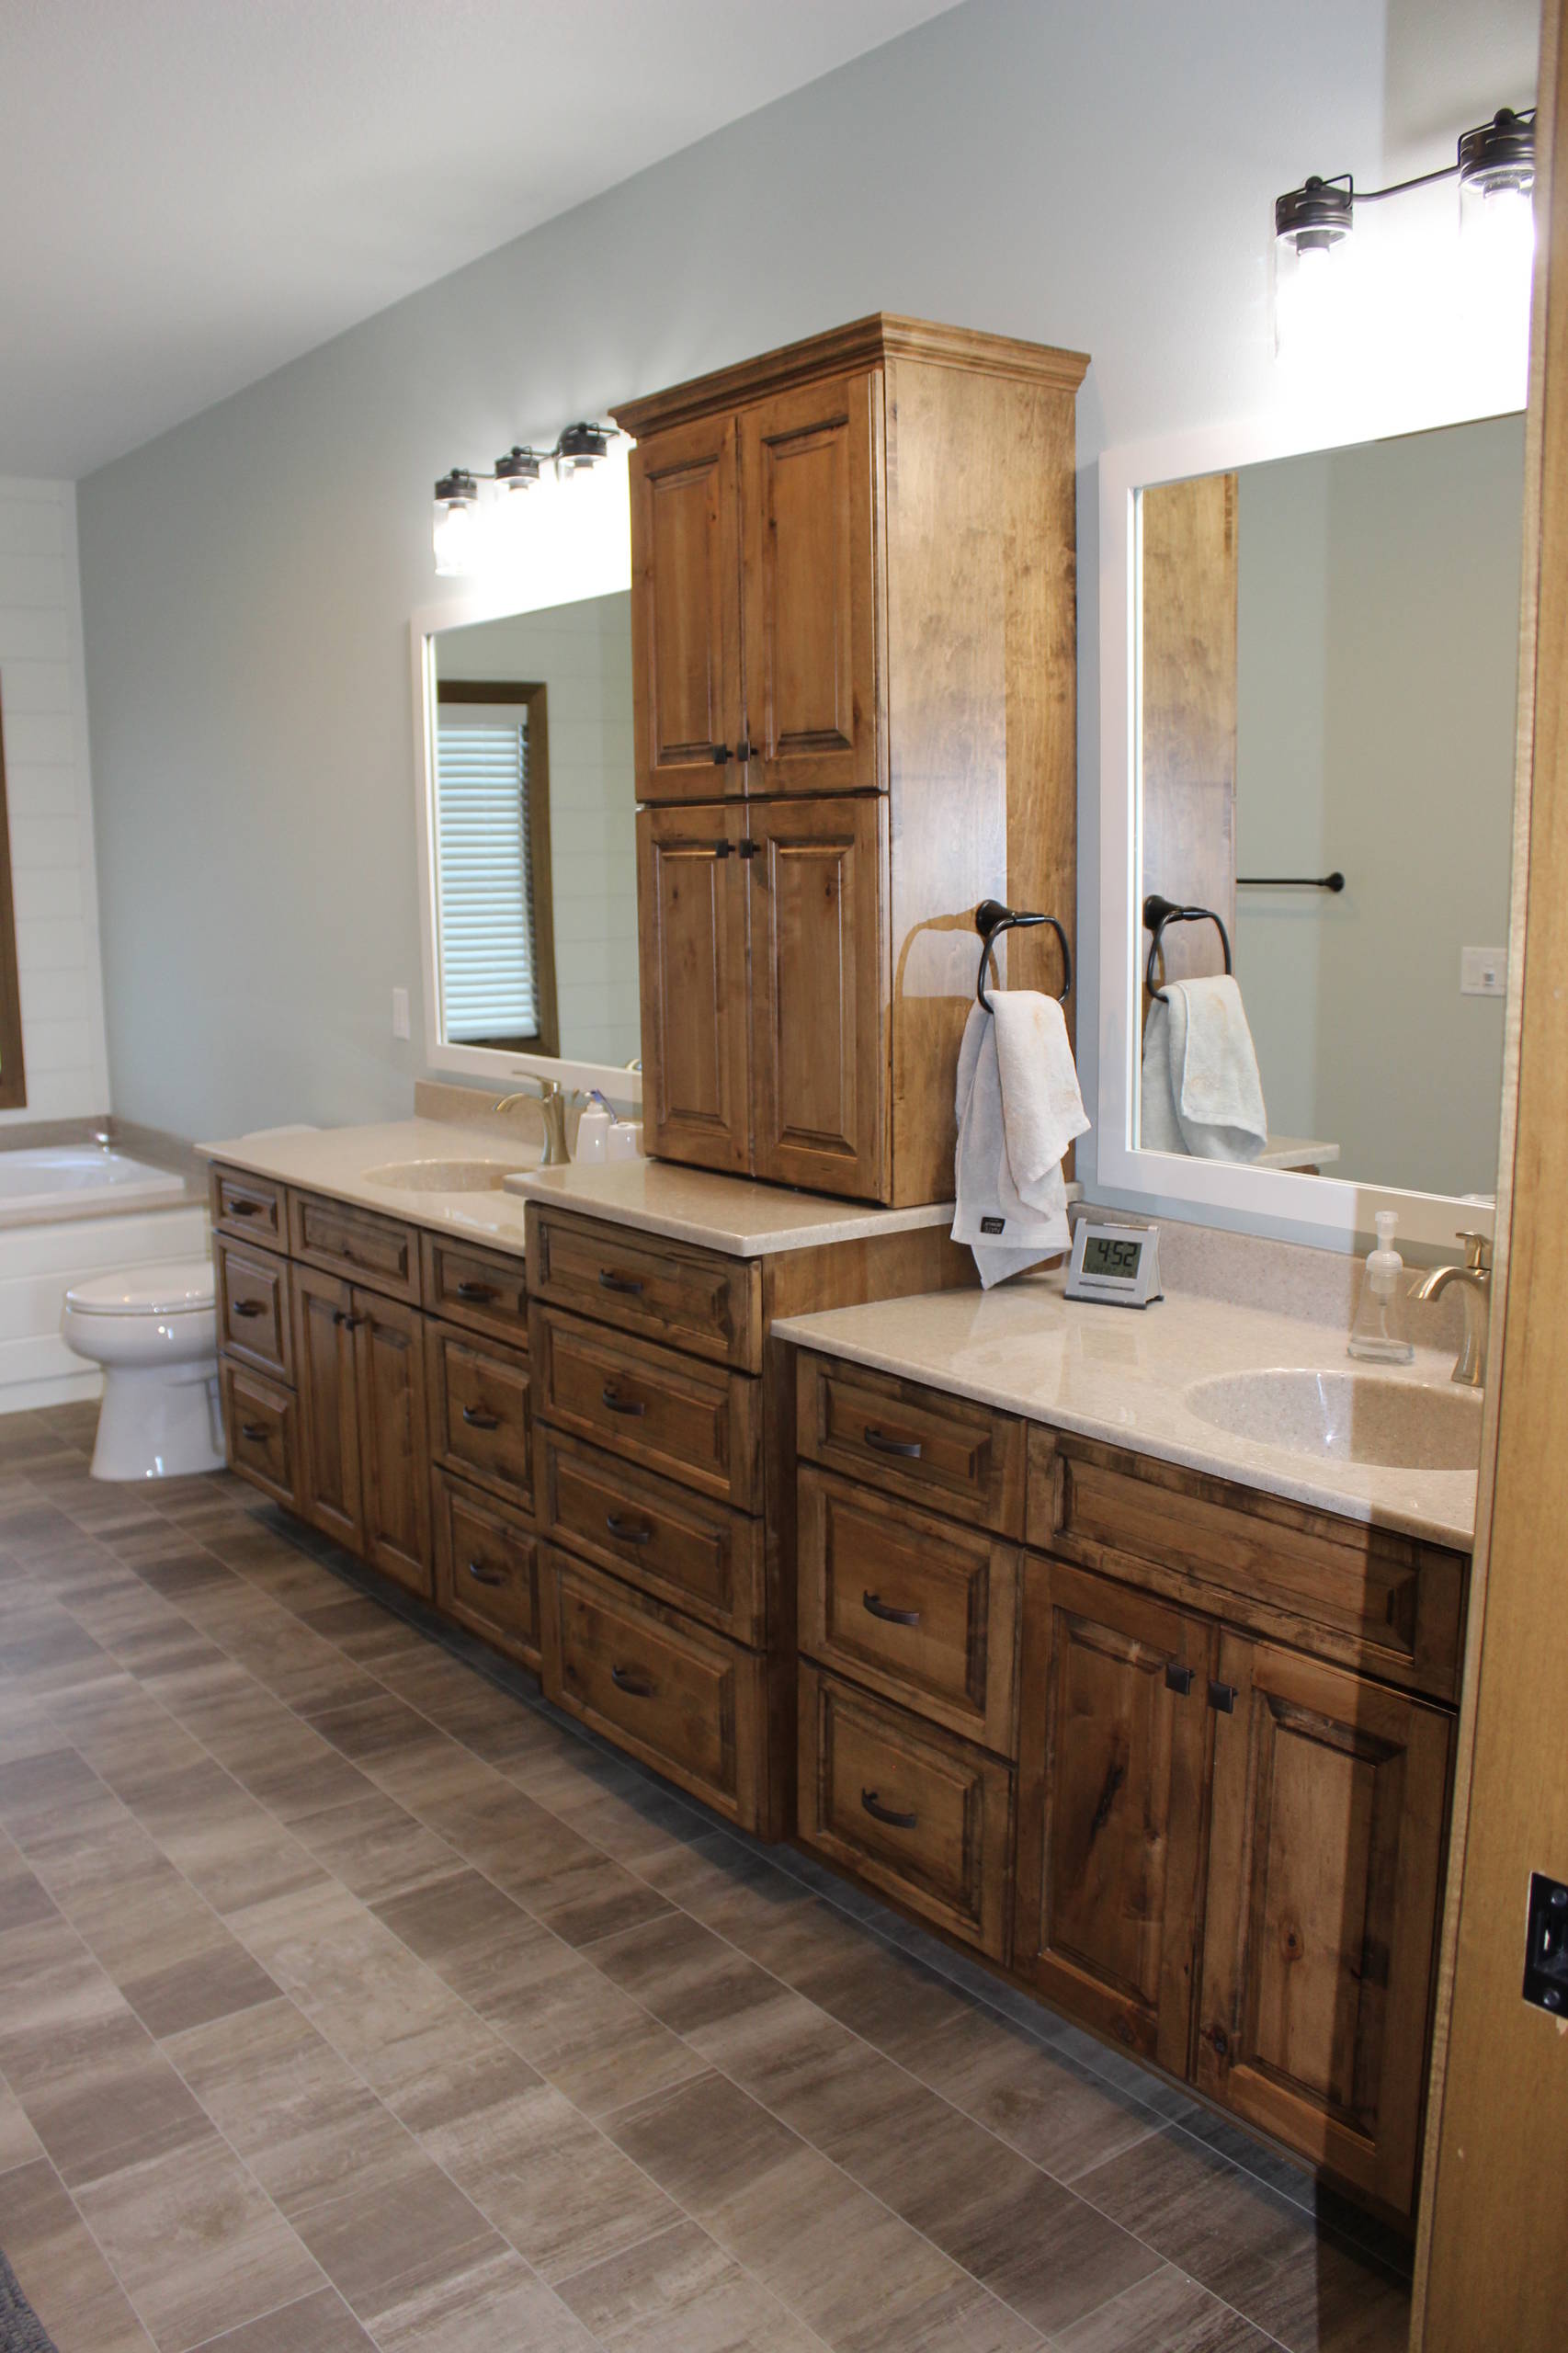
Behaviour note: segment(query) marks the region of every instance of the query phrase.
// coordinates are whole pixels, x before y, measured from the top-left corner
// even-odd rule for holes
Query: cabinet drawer
[[[730,1258],[545,1208],[533,1212],[528,1235],[536,1295],[637,1335],[664,1341],[681,1349],[755,1372],[761,1371],[760,1267],[757,1262]]]
[[[1029,1433],[1028,1540],[1091,1567],[1104,1566],[1176,1598],[1196,1598],[1218,1615],[1443,1699],[1457,1698],[1469,1558],[1390,1530],[1367,1526],[1186,1470],[1035,1427]]]
[[[220,1360],[220,1381],[228,1463],[236,1472],[278,1502],[298,1512],[300,1506],[296,1439],[296,1402],[292,1392],[222,1357]]]
[[[425,1327],[430,1402],[432,1457],[442,1466],[526,1506],[532,1497],[532,1411],[529,1362],[526,1356],[487,1346],[465,1332],[427,1321]]]
[[[545,1547],[542,1586],[543,1683],[550,1699],[744,1828],[758,1828],[765,1797],[766,1716],[762,1658]]]
[[[527,1347],[528,1285],[524,1257],[493,1253],[459,1244],[426,1231],[421,1233],[422,1303],[427,1312],[519,1347]]]
[[[277,1180],[216,1165],[210,1171],[210,1209],[214,1230],[282,1251],[289,1247],[285,1187]]]
[[[230,1354],[292,1386],[293,1365],[287,1260],[262,1251],[253,1251],[220,1239],[214,1248],[219,1346]]]
[[[966,1530],[804,1465],[800,1473],[798,1510],[799,1637],[802,1651],[930,1719],[1009,1756],[1017,1756],[1017,1650],[1020,1558],[1015,1549],[981,1532]]]
[[[741,1641],[760,1644],[765,1638],[764,1534],[762,1523],[543,1426],[538,1444],[538,1508],[541,1530],[657,1598],[673,1603]]]
[[[745,1511],[760,1505],[760,1384],[748,1377],[603,1330],[535,1302],[529,1326],[542,1414],[550,1421]]]
[[[540,1660],[538,1541],[531,1523],[512,1506],[462,1484],[435,1467],[430,1473],[435,1528],[436,1600],[437,1607],[500,1650],[537,1671]]]
[[[826,1466],[1003,1535],[1022,1536],[1024,1521],[1025,1451],[1024,1424],[981,1405],[842,1361],[804,1354],[798,1363],[798,1442],[800,1453]]]
[[[803,1842],[998,1961],[1006,1960],[1012,1775],[992,1756],[859,1692],[802,1661],[800,1670],[799,1829]]]
[[[345,1275],[387,1294],[417,1305],[419,1298],[419,1274],[416,1229],[401,1222],[328,1198],[293,1192],[289,1196],[290,1255],[325,1271]]]

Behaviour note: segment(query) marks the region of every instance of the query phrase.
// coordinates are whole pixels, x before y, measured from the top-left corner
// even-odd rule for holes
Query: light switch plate
[[[1460,988],[1462,995],[1500,998],[1506,995],[1507,961],[1506,949],[1502,948],[1463,947],[1461,950]]]
[[[392,1033],[394,1039],[410,1040],[411,1034],[410,998],[406,986],[394,986],[392,992]]]

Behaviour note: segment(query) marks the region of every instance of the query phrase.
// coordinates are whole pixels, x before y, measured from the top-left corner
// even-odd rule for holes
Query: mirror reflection
[[[1525,421],[1511,415],[1142,488],[1139,497],[1141,639],[1138,657],[1141,959],[1145,967],[1139,1145],[1449,1195],[1491,1193],[1495,1184],[1508,915]]]
[[[434,678],[432,856],[440,1042],[625,1065],[641,1052],[637,950],[634,775],[630,596],[624,591],[436,632],[430,641]]]

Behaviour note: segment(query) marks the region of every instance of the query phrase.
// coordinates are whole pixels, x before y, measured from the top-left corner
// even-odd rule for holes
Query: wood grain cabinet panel
[[[761,1644],[767,1625],[763,1523],[541,1425],[537,1451],[539,1518],[543,1532],[657,1598],[669,1602],[744,1643]]]
[[[422,1318],[416,1309],[356,1287],[351,1294],[354,1370],[361,1483],[361,1547],[368,1563],[425,1598],[432,1594],[428,1432]]]
[[[1030,1559],[1026,1564],[1020,1743],[1016,1963],[1046,1998],[1179,2076],[1187,2073],[1202,1854],[1209,1674],[1214,1636],[1208,1621],[1055,1562]]]
[[[210,1208],[214,1231],[281,1251],[288,1247],[287,1192],[280,1182],[247,1172],[214,1165],[210,1173]]]
[[[761,1262],[725,1256],[631,1229],[544,1208],[530,1229],[535,1295],[599,1321],[752,1372],[762,1370]]]
[[[532,1494],[533,1404],[530,1363],[525,1353],[495,1347],[472,1334],[426,1320],[424,1326],[430,1399],[429,1448],[434,1460],[444,1468],[527,1507]]]
[[[1013,1547],[892,1502],[805,1465],[799,1473],[798,1513],[799,1646],[812,1658],[994,1751],[1017,1754],[1017,1710],[1018,1555]]]
[[[451,1478],[437,1467],[431,1471],[436,1604],[472,1631],[518,1662],[537,1671],[540,1662],[539,1547],[533,1524],[515,1507]]]
[[[797,1436],[800,1454],[835,1471],[1004,1535],[1020,1536],[1024,1529],[1025,1425],[985,1406],[845,1361],[801,1353],[797,1367]]]
[[[297,1404],[292,1392],[224,1356],[220,1360],[220,1386],[228,1463],[239,1474],[290,1510],[300,1510]]]
[[[416,1305],[419,1298],[419,1262],[416,1228],[329,1198],[294,1192],[289,1196],[290,1255],[294,1259],[359,1282]]]
[[[647,1144],[650,1154],[727,1172],[745,1172],[751,1165],[746,894],[737,847],[744,836],[739,814],[721,808],[640,810],[637,820],[640,977]]]
[[[766,1715],[763,1659],[547,1546],[544,1563],[542,1681],[550,1699],[744,1828],[759,1827],[766,1801]]]
[[[804,1843],[998,1961],[1007,1959],[1011,1772],[996,1759],[801,1662],[800,1672],[799,1827]]]
[[[741,645],[737,430],[733,416],[712,416],[634,447],[630,462],[634,557],[631,608],[637,797],[642,801],[716,800],[744,791],[744,762],[735,756],[742,739]]]
[[[744,1511],[757,1509],[761,1502],[759,1385],[747,1377],[615,1334],[536,1302],[530,1324],[541,1412],[553,1424]]]
[[[268,1252],[215,1238],[214,1259],[219,1347],[227,1353],[291,1386],[294,1378],[287,1261]]]
[[[744,487],[743,587],[746,712],[752,753],[747,788],[753,795],[874,791],[879,782],[874,447],[873,415],[881,399],[881,371],[870,370],[789,390],[744,408],[740,414],[741,474]]]
[[[300,1509],[308,1521],[352,1552],[363,1550],[364,1525],[361,1495],[359,1417],[357,1405],[352,1289],[346,1281],[295,1263],[290,1268],[299,1404],[300,1450]]]
[[[887,1039],[890,984],[881,914],[887,854],[885,802],[874,797],[747,809],[751,958],[752,1125],[754,1172],[762,1178],[873,1200],[891,1198],[891,1170],[885,1147],[890,1075]]]
[[[1319,2163],[1397,2216],[1408,2214],[1415,2197],[1437,1917],[1440,1893],[1452,1729],[1447,1713],[1345,1671],[1227,1632],[1221,1640],[1217,1679],[1227,1707],[1215,1714],[1212,1822],[1197,2063],[1199,2088]]]
[[[518,1347],[526,1347],[528,1285],[524,1256],[484,1251],[425,1230],[421,1236],[421,1302],[426,1312]]]

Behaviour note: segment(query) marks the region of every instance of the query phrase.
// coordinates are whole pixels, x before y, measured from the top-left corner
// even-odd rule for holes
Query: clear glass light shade
[[[1276,349],[1281,360],[1323,363],[1341,349],[1351,321],[1358,274],[1353,239],[1347,236],[1324,243],[1301,243],[1290,235],[1276,238],[1274,306]]]
[[[1515,277],[1528,276],[1535,252],[1535,225],[1532,190],[1511,181],[1491,186],[1471,179],[1460,183],[1461,249],[1469,266],[1494,268]]]
[[[496,562],[505,563],[514,558],[528,528],[530,482],[525,479],[517,482],[499,481],[494,485],[486,526],[489,546]]]
[[[434,511],[433,540],[437,574],[447,576],[464,575],[478,568],[482,530],[478,497],[437,499]]]

